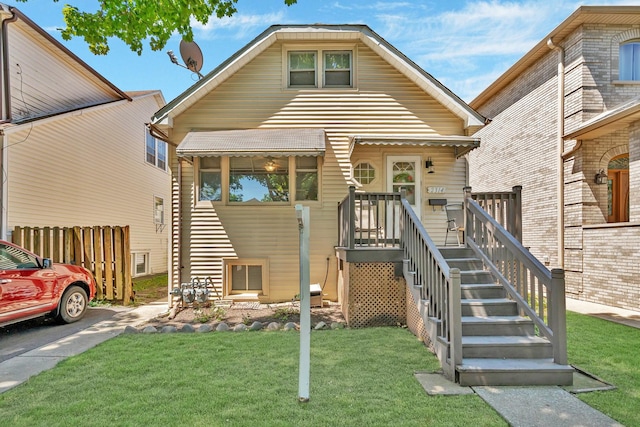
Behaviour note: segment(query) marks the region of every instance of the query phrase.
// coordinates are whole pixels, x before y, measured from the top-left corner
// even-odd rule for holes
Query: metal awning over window
[[[414,147],[432,146],[453,147],[456,158],[459,158],[480,145],[480,138],[463,136],[433,136],[427,135],[423,136],[417,135],[357,135],[350,138],[350,153],[352,153],[355,145],[376,145]]]
[[[194,156],[198,157],[219,156],[270,156],[274,157],[287,156],[324,156],[326,140],[324,129],[250,129],[246,130],[216,131],[190,131],[176,149],[178,156]]]

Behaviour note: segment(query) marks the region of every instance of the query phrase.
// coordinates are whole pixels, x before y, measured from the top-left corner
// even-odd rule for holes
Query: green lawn
[[[220,425],[263,426],[333,425],[382,426],[505,426],[505,422],[477,396],[428,396],[413,377],[415,371],[435,371],[439,363],[409,331],[398,328],[371,328],[351,330],[313,331],[312,336],[310,403],[297,403],[299,334],[294,332],[253,332],[237,333],[122,335],[80,355],[68,359],[24,384],[0,395],[0,424],[15,426],[155,426],[159,425],[212,426]],[[568,312],[569,358],[571,363],[617,386],[618,390],[580,394],[581,399],[625,425],[640,425],[640,365],[637,354],[640,347],[640,330]]]
[[[630,327],[603,320],[574,313],[568,312],[567,320],[568,338],[569,362],[574,365],[616,386],[616,390],[577,394],[578,397],[591,406],[608,415],[626,426],[640,426],[640,329]]]
[[[428,396],[413,376],[415,370],[438,370],[438,362],[408,330],[397,328],[372,328],[355,330],[313,331],[312,338],[310,402],[298,403],[298,361],[299,335],[295,332],[266,332],[187,334],[121,335],[81,355],[67,359],[51,370],[34,377],[27,383],[0,395],[0,419],[3,425],[20,426],[103,426],[211,426],[220,425],[265,426],[391,426],[502,426],[506,425],[496,412],[476,396]]]

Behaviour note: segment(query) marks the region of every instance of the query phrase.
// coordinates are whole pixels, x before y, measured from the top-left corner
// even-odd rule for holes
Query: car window
[[[15,269],[32,269],[39,267],[35,257],[14,247],[0,244],[0,269],[6,270]]]

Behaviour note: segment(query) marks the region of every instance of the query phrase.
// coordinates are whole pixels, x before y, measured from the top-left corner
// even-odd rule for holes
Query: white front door
[[[386,174],[387,180],[387,192],[400,192],[401,188],[405,188],[407,202],[409,202],[417,216],[421,219],[420,213],[421,209],[421,156],[387,156]]]

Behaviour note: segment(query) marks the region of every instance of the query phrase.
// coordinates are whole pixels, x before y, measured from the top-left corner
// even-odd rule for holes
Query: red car
[[[91,272],[82,267],[64,264],[53,264],[49,258],[42,258],[31,252],[11,243],[0,240],[0,326],[2,326],[45,315],[50,315],[56,318],[60,323],[70,323],[80,320],[84,315],[87,309],[89,301],[95,296],[96,288],[96,283]]]

